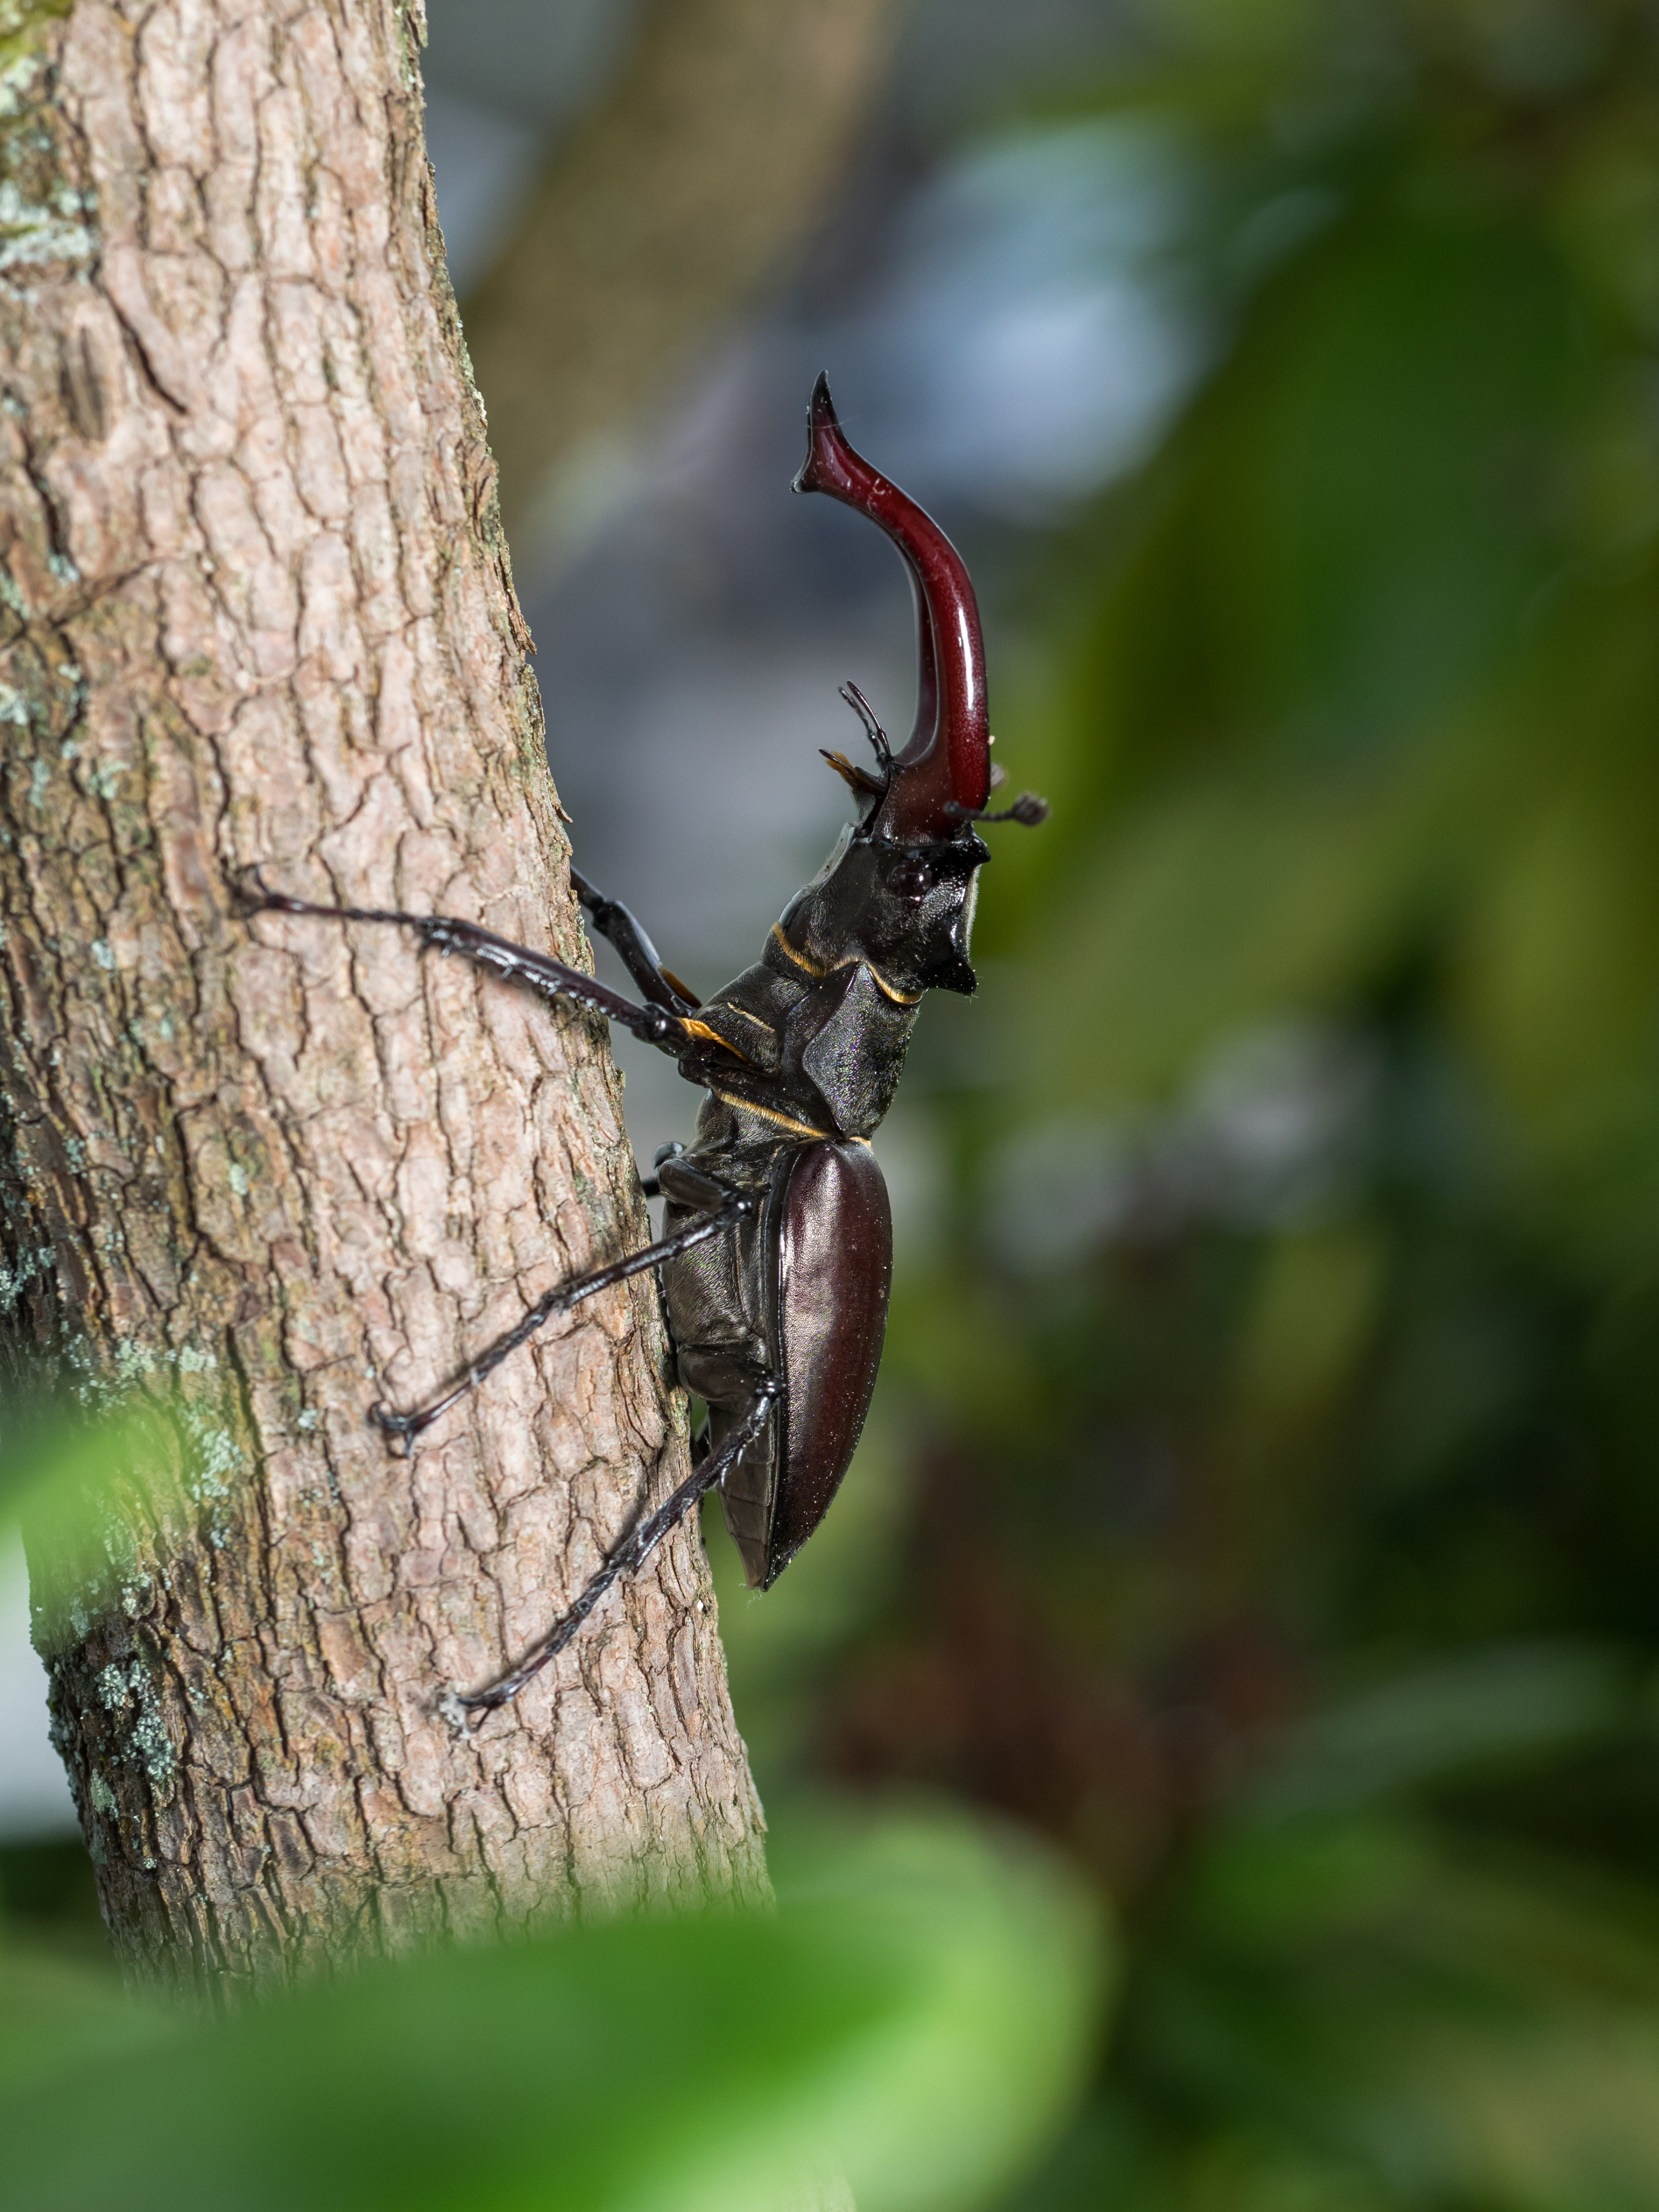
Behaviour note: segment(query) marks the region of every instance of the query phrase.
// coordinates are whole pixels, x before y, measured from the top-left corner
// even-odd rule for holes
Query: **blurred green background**
[[[1060,1842],[1119,1909],[1127,1978],[1091,2105],[1064,2149],[1012,2199],[1023,2210],[1592,2212],[1659,2204],[1659,14],[1648,5],[1510,0],[1174,0],[1142,12],[1118,57],[1021,118],[1024,130],[1116,129],[1176,169],[1177,211],[1155,242],[1155,276],[1205,333],[1202,368],[1137,466],[993,568],[994,715],[1013,774],[1054,802],[1041,833],[1000,832],[979,911],[980,1002],[929,1007],[913,1073],[945,1185],[926,1265],[904,1253],[874,1437],[841,1513],[764,1606],[726,1601],[738,1710],[772,1794],[802,1778],[925,1784],[1011,1813]]]
[[[738,1717],[780,1825],[825,1791],[939,1795],[1033,1828],[1066,1854],[1116,1916],[1122,1965],[1109,2034],[1071,2131],[998,2201],[1014,2212],[1627,2212],[1659,2205],[1659,10],[1640,0],[1149,0],[1071,10],[1072,43],[935,99],[953,11],[935,6],[871,144],[905,155],[848,179],[830,238],[865,275],[781,283],[765,340],[793,422],[806,356],[838,331],[854,363],[851,431],[945,516],[982,580],[1003,757],[1054,805],[1042,831],[1000,830],[978,920],[979,1000],[929,1006],[884,1156],[902,1203],[895,1311],[872,1426],[835,1514],[775,1593],[750,1601],[711,1521]],[[857,398],[882,343],[869,176],[897,207],[927,175],[1006,176],[1069,178],[1037,229],[1095,191],[1084,240],[1139,304],[1121,340],[1164,347],[1153,386],[1082,466],[950,467]],[[549,710],[582,862],[621,896],[638,823],[599,811],[619,757],[600,748],[583,799],[580,695]],[[615,533],[526,594],[547,670],[616,562]],[[41,1929],[66,1926],[71,1861],[40,1844],[0,1852],[7,1909]],[[711,624],[725,604],[716,544],[689,602]],[[774,868],[781,892],[799,877],[787,832]]]

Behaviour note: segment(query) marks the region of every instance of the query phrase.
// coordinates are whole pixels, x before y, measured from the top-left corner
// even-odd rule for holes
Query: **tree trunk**
[[[203,1987],[289,1974],[331,1955],[629,1898],[762,1887],[758,1810],[729,1709],[706,1563],[690,1530],[516,1701],[465,1741],[433,1711],[436,1692],[483,1681],[543,1631],[639,1510],[684,1473],[684,1421],[648,1276],[556,1320],[399,1462],[369,1420],[374,1402],[417,1403],[554,1280],[644,1239],[646,1221],[601,1027],[417,950],[399,930],[237,915],[227,876],[246,862],[301,896],[459,914],[568,959],[586,959],[483,432],[443,266],[420,124],[416,15],[391,0],[17,2],[0,50],[0,529],[4,532],[0,973],[9,1045],[0,1189],[15,1335],[65,1364],[96,1405],[147,1401],[176,1437],[186,1522],[117,1483],[100,1569],[46,1624],[55,1715],[118,1950],[143,1972]]]

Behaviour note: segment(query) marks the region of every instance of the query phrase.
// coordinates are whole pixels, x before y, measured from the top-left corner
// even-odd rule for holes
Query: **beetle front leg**
[[[583,973],[551,957],[517,945],[478,925],[452,918],[386,909],[367,909],[318,903],[269,890],[257,866],[232,879],[238,897],[250,912],[268,912],[349,921],[398,925],[416,930],[424,945],[444,953],[456,953],[507,979],[525,984],[546,1000],[572,1001],[603,1015],[676,1057],[684,1054],[693,1036],[683,1018],[661,1005],[640,1006]]]

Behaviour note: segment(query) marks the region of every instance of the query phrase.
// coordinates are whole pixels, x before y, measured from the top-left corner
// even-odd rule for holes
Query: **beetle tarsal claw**
[[[233,895],[240,903],[254,911],[263,910],[272,903],[273,896],[264,881],[260,864],[250,863],[231,872],[228,879]]]
[[[453,1689],[446,1689],[434,1701],[434,1711],[453,1728],[464,1741],[471,1741],[475,1734],[471,1714],[467,1703]]]
[[[380,1427],[393,1455],[406,1460],[412,1456],[413,1441],[419,1425],[416,1418],[395,1413],[380,1401],[371,1409],[371,1420]]]

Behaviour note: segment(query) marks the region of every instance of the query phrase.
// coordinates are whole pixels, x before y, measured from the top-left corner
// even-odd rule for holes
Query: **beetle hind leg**
[[[471,1718],[506,1704],[570,1643],[612,1586],[642,1566],[659,1543],[725,1476],[728,1469],[762,1433],[782,1391],[781,1382],[769,1373],[759,1378],[749,1406],[718,1450],[709,1453],[659,1508],[639,1521],[550,1630],[509,1672],[477,1692],[465,1695],[448,1690],[437,1699],[437,1710],[465,1734],[470,1734]]]

